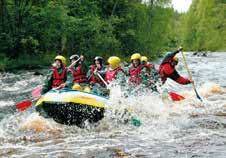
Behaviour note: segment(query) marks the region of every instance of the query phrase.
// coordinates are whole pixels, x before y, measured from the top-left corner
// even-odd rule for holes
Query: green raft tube
[[[71,125],[76,125],[80,127],[83,127],[85,121],[89,121],[90,123],[94,123],[99,121],[100,120],[104,117],[104,112],[107,107],[108,103],[108,99],[104,97],[89,93],[74,90],[68,89],[63,89],[59,90],[52,90],[48,92],[44,95],[36,102],[35,107],[36,105],[36,110],[43,116],[47,118],[52,118],[57,122],[62,124]]]

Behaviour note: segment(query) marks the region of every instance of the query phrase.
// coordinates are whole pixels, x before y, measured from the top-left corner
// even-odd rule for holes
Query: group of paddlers
[[[168,77],[180,84],[188,84],[194,82],[187,78],[180,76],[175,68],[179,61],[176,54],[183,50],[181,46],[175,52],[171,52],[166,55],[162,61],[160,65],[158,71],[153,63],[148,62],[148,58],[138,53],[133,54],[130,59],[131,64],[128,66],[122,63],[120,58],[116,56],[112,56],[107,59],[108,66],[103,65],[105,62],[102,56],[96,56],[93,61],[93,66],[92,64],[89,68],[86,63],[83,55],[73,55],[69,58],[72,65],[66,67],[66,58],[60,55],[56,56],[52,65],[50,73],[48,74],[43,87],[42,93],[47,93],[51,88],[58,89],[65,88],[65,87],[77,90],[88,92],[93,92],[99,95],[106,94],[106,89],[107,85],[114,81],[118,81],[117,83],[124,85],[127,84],[133,87],[142,86],[153,91],[157,91],[156,83],[160,82],[164,84]]]

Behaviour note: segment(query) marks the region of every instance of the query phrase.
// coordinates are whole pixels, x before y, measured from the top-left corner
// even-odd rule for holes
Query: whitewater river
[[[35,111],[34,107],[30,108],[24,112],[16,111],[15,104],[24,99],[29,99],[31,96],[31,92],[34,87],[41,84],[44,78],[42,75],[33,75],[36,70],[12,73],[0,73],[0,157],[31,157],[35,158],[46,157],[62,157],[101,158],[116,157],[141,158],[145,157],[150,158],[157,158],[180,157],[190,158],[201,157],[205,158],[212,157],[217,158],[226,157],[226,61],[226,53],[217,53],[207,54],[207,57],[194,56],[186,53],[188,65],[191,70],[198,92],[204,101],[202,103],[196,98],[191,85],[182,86],[177,84],[172,81],[168,81],[164,87],[175,91],[187,98],[180,102],[164,101],[157,95],[151,94],[147,94],[137,97],[129,97],[125,99],[121,98],[120,90],[117,87],[112,89],[110,100],[112,106],[112,110],[119,110],[129,106],[132,110],[133,115],[140,119],[143,124],[139,127],[135,127],[131,124],[124,124],[114,116],[112,112],[107,111],[104,119],[100,121],[99,125],[93,126],[87,126],[84,130],[74,126],[67,126],[55,123],[52,119],[47,120],[39,116]],[[178,67],[180,74],[187,76],[187,73],[181,58]],[[37,70],[44,73],[48,70]]]

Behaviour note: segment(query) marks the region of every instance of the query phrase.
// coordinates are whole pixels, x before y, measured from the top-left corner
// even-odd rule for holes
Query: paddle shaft
[[[79,57],[77,60],[72,63],[70,63],[72,64],[67,67],[68,69],[74,66],[81,58]]]
[[[186,68],[189,76],[190,80],[192,80],[192,76],[187,64],[185,56],[183,52],[184,51],[181,51],[184,62]],[[195,86],[194,82],[192,82],[192,86],[196,94],[197,98],[201,100],[202,102],[202,100],[197,91]]]
[[[105,85],[107,88],[108,84],[107,83],[97,71],[96,73],[97,75]]]
[[[31,93],[33,98],[39,97],[41,94],[42,89],[42,85],[39,85],[35,87],[32,91],[32,93]]]

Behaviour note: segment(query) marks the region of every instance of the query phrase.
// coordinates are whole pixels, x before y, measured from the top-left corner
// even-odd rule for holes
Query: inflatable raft
[[[108,103],[108,99],[103,97],[88,93],[69,89],[63,89],[61,90],[52,90],[47,93],[40,98],[36,103],[35,106],[36,106],[36,110],[43,116],[47,118],[53,118],[56,122],[69,125],[76,125],[80,127],[82,127],[83,126],[85,121],[88,121],[92,123],[97,122],[103,118],[105,109],[107,107]]]

